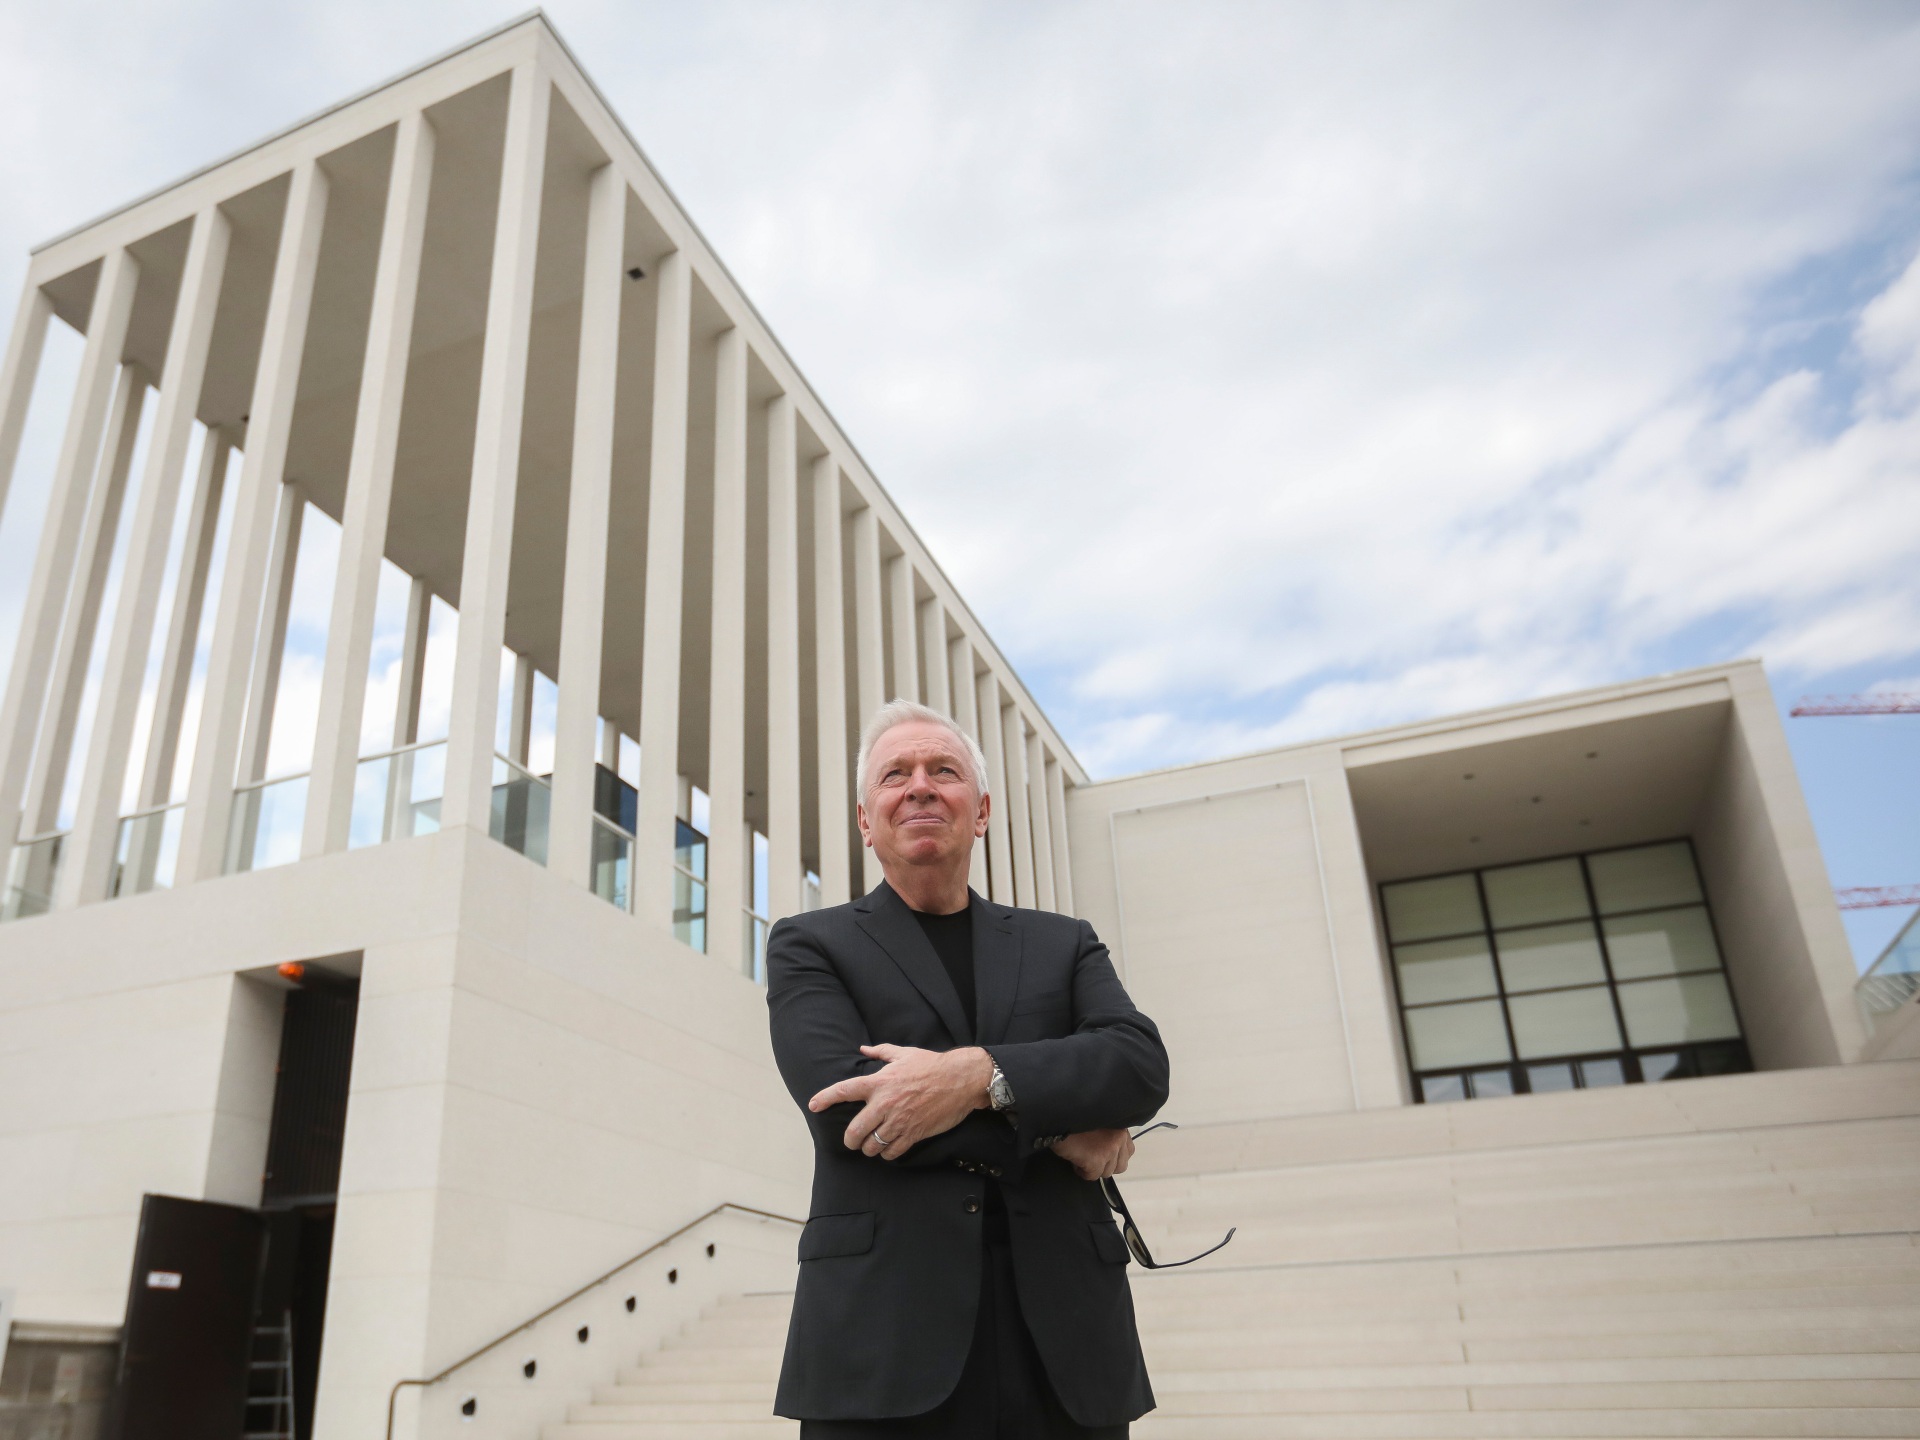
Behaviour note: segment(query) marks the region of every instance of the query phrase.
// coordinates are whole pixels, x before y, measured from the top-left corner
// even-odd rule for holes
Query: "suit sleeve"
[[[919,1142],[899,1158],[868,1157],[843,1145],[846,1127],[863,1107],[857,1102],[842,1103],[816,1115],[806,1108],[809,1098],[828,1086],[854,1076],[875,1073],[885,1062],[860,1055],[859,1046],[874,1043],[853,1000],[820,938],[786,919],[774,926],[767,945],[767,998],[774,1055],[784,1083],[807,1119],[818,1151],[840,1158],[906,1167],[950,1166],[963,1161],[1015,1175],[1027,1151],[1003,1115],[977,1110],[948,1131]]]
[[[1014,1095],[1020,1149],[1024,1154],[1042,1146],[1046,1138],[1092,1130],[1135,1126],[1149,1121],[1165,1102],[1169,1091],[1169,1061],[1155,1023],[1136,1008],[1115,973],[1107,949],[1084,920],[1079,922],[1072,986],[1073,1033],[1064,1037],[987,1047],[1007,1078]]]

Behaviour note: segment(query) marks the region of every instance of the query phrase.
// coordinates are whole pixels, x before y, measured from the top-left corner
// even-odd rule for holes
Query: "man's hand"
[[[1127,1128],[1088,1131],[1066,1136],[1053,1142],[1048,1148],[1071,1164],[1081,1179],[1091,1181],[1109,1178],[1126,1170],[1135,1150],[1134,1142]]]
[[[860,1046],[862,1055],[887,1062],[877,1073],[843,1080],[816,1093],[807,1104],[815,1114],[839,1103],[858,1101],[865,1104],[846,1127],[844,1144],[866,1155],[898,1160],[916,1143],[954,1128],[972,1111],[989,1105],[988,1090],[994,1064],[986,1050],[974,1046],[947,1052],[884,1044]]]

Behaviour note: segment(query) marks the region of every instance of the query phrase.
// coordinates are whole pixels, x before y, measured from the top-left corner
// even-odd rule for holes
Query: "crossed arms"
[[[870,1035],[838,969],[816,937],[791,922],[781,922],[768,941],[768,994],[776,1059],[791,1092],[807,1109],[819,1144],[836,1142],[871,1159],[908,1167],[973,1163],[1016,1179],[1030,1154],[1049,1147],[1089,1180],[1123,1171],[1133,1148],[1126,1128],[1149,1120],[1166,1098],[1169,1066],[1157,1030],[1132,1004],[1115,975],[1106,950],[1083,921],[1080,925],[1068,996],[1074,1031],[1057,1038],[940,1051],[895,1045]],[[997,1062],[1014,1091],[1017,1110],[1003,1114],[987,1110],[987,1080]]]

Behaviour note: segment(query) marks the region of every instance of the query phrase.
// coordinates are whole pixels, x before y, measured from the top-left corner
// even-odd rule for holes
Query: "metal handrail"
[[[493,757],[511,772],[517,772],[521,777],[552,788],[552,775],[542,776],[535,773],[526,765],[512,759],[496,750]]]
[[[638,839],[635,834],[596,810],[591,817],[594,822],[621,838],[631,841]]]
[[[394,747],[386,751],[359,756],[355,764],[364,764],[438,746],[448,744],[448,737],[443,736],[435,739],[417,741]]]
[[[183,809],[187,803],[185,799],[150,806],[123,814],[118,819],[123,823],[165,813],[170,810],[178,808]]]
[[[260,790],[277,785],[311,778],[311,770],[307,771],[267,778],[235,785],[232,793],[237,796],[247,792]]]
[[[547,1307],[535,1315],[431,1376],[402,1378],[390,1390],[385,1440],[392,1440],[398,1394],[401,1389],[409,1386],[423,1388],[436,1384],[622,1272],[648,1255],[657,1251],[725,1211],[733,1211],[796,1225],[804,1226],[806,1220],[731,1202],[723,1202]]]

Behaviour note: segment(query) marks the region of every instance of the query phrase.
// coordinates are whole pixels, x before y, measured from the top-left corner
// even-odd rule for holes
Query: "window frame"
[[[1533,1093],[1528,1076],[1529,1065],[1574,1064],[1608,1058],[1621,1060],[1626,1084],[1663,1083],[1645,1081],[1639,1054],[1693,1053],[1717,1047],[1736,1047],[1744,1069],[1753,1069],[1744,1018],[1727,955],[1692,836],[1678,836],[1411,876],[1375,883],[1375,899],[1413,1104],[1456,1102],[1425,1099],[1423,1082],[1429,1078],[1461,1076],[1465,1099],[1472,1099],[1470,1074],[1504,1068],[1511,1074],[1514,1095]],[[1592,928],[1621,1042],[1620,1049],[1526,1058],[1521,1055],[1499,945],[1499,935],[1573,922],[1557,921],[1495,929],[1484,877],[1487,872],[1569,860],[1577,861],[1589,911],[1584,919]],[[1717,968],[1683,973],[1721,975],[1738,1032],[1732,1037],[1667,1044],[1635,1045],[1620,996],[1621,981],[1614,968],[1606,921],[1693,908],[1703,912],[1718,961]],[[1409,1004],[1404,995],[1386,893],[1391,886],[1471,875],[1480,913],[1481,929],[1418,937],[1405,945],[1474,938],[1485,943],[1493,967],[1494,993],[1485,997]],[[1450,1004],[1482,1003],[1497,998],[1509,1048],[1509,1058],[1470,1065],[1417,1067],[1408,1011],[1441,1008]],[[1684,846],[1699,899],[1602,912],[1589,858],[1672,845]],[[1515,993],[1528,996],[1594,987],[1592,981]]]

